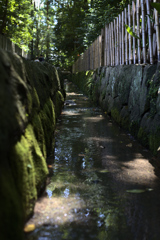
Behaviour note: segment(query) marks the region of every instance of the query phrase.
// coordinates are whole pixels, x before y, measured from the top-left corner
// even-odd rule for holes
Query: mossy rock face
[[[110,67],[101,67],[93,71],[82,72],[71,75],[71,80],[78,85],[79,88],[90,97],[91,100],[99,104],[103,110],[110,114],[117,123],[124,128],[129,131],[135,137],[145,146],[149,147],[153,154],[157,154],[160,145],[160,141],[158,136],[156,133],[160,126],[160,64],[156,65],[148,65],[144,66],[140,65],[130,65]]]
[[[33,118],[32,121],[34,132],[40,148],[44,157],[46,158],[47,157],[46,146],[45,137],[44,130],[43,128],[41,119],[39,114],[37,113],[36,113]]]
[[[156,154],[160,153],[160,128],[157,128],[157,131],[155,133],[151,133],[149,136],[149,146],[153,153],[153,154],[158,155]]]
[[[148,136],[146,130],[141,127],[140,127],[138,131],[138,135],[137,136],[139,140],[143,145],[143,146],[148,147],[149,147]]]
[[[0,239],[11,240],[9,239],[23,240],[23,226],[28,217],[33,213],[35,202],[40,192],[44,189],[48,171],[46,158],[52,151],[54,140],[54,133],[56,125],[56,119],[60,113],[64,102],[64,90],[61,86],[59,77],[56,68],[46,63],[45,64],[37,63],[25,60],[15,54],[6,53],[0,49],[1,58],[0,59],[0,100],[0,157],[0,194],[3,198],[0,208],[0,215],[3,220],[1,224]],[[55,96],[58,96],[56,102]]]
[[[46,103],[43,108],[40,112],[39,115],[42,125],[44,132],[44,137],[46,148],[47,157],[51,152],[52,150],[52,143],[53,135],[56,125],[56,118],[55,109],[53,103],[51,99],[49,99]],[[59,111],[59,109],[56,110]]]
[[[114,107],[111,111],[111,116],[119,125],[121,120],[119,111],[115,108]]]
[[[10,155],[10,162],[14,177],[18,192],[21,197],[21,201],[23,205],[23,214],[25,219],[27,219],[32,213],[36,198],[37,198],[37,193],[35,179],[35,171],[33,163],[33,158],[32,153],[30,148],[32,147],[26,137],[22,136],[21,138],[13,148]]]
[[[10,160],[11,168],[14,169],[13,174],[19,195],[21,196],[21,201],[23,204],[23,210],[24,218],[26,219],[32,214],[35,202],[37,198],[37,193],[40,192],[43,187],[45,179],[48,173],[48,170],[46,165],[46,161],[43,155],[35,136],[32,125],[30,123],[26,128],[24,136],[22,135],[21,139],[16,144],[13,148],[10,155]]]
[[[62,107],[64,103],[64,97],[61,91],[57,91],[54,98],[53,99],[54,105],[55,103],[55,108],[56,118],[60,115],[62,108]]]
[[[17,193],[17,188],[16,184],[14,180],[13,174],[11,170],[9,164],[8,167],[6,162],[6,166],[2,167],[2,165],[1,164],[0,173],[0,194],[1,198],[0,217],[1,221],[0,226],[0,239],[4,239],[9,240],[14,239],[18,240],[22,240],[23,239],[23,235],[24,215],[22,203],[21,198],[18,192]]]

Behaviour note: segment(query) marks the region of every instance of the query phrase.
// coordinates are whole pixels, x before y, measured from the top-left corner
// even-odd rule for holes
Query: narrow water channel
[[[48,183],[45,194],[38,200],[35,207],[34,216],[29,220],[28,224],[35,224],[36,229],[25,236],[25,240],[59,240],[63,239],[86,240],[94,239],[101,240],[160,240],[160,183],[157,170],[151,165],[152,157],[150,153],[135,141],[133,137],[122,130],[97,107],[94,107],[84,95],[78,90],[74,84],[66,82],[67,99],[61,117],[58,122],[56,133],[55,154],[48,159],[49,174]]]

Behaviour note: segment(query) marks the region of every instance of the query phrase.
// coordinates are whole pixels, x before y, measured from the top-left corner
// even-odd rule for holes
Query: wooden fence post
[[[144,0],[141,0],[141,6],[142,20],[142,42],[143,56],[143,63],[146,64],[146,46],[145,31],[145,15],[144,4]]]
[[[136,2],[132,1],[132,12],[133,26],[133,32],[135,32],[135,3]],[[136,46],[135,48],[136,40],[134,36],[133,39],[133,63],[136,64]]]
[[[128,64],[128,34],[126,28],[125,29],[125,60],[127,66]],[[125,25],[127,25],[127,10],[125,7]]]
[[[140,23],[139,10],[140,6],[139,5],[139,0],[137,0],[136,10],[137,14],[137,19],[136,17],[137,23],[137,36],[140,37]],[[140,65],[141,61],[141,52],[140,43],[140,39],[137,40],[138,44],[138,62]]]
[[[132,51],[131,47],[132,43],[131,35],[129,33],[129,64],[132,64]],[[131,14],[130,5],[128,5],[128,24],[131,29]]]
[[[153,58],[152,43],[151,28],[151,22],[149,17],[150,15],[150,9],[149,0],[146,0],[147,13],[148,27],[148,32],[149,46],[149,54],[150,64],[153,64]]]
[[[114,67],[115,65],[115,49],[114,36],[113,25],[113,21],[111,24],[111,32],[112,46],[112,63]]]
[[[121,16],[121,14],[119,14],[119,63],[121,66],[122,62],[122,24],[121,19],[122,21]]]
[[[119,65],[119,18],[117,17],[116,21],[117,19],[117,65]]]
[[[122,65],[124,65],[124,52],[125,54],[124,49],[124,10],[122,13]]]
[[[159,63],[160,61],[160,31],[158,14],[157,10],[155,10],[155,21],[156,35],[157,49],[157,59]]]

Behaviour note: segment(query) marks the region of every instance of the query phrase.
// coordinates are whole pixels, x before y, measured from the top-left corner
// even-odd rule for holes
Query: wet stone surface
[[[71,83],[66,83],[67,97],[63,111],[58,123],[56,133],[56,144],[54,156],[50,156],[48,160],[49,173],[48,183],[45,194],[38,200],[35,207],[34,216],[29,220],[27,224],[35,224],[36,229],[32,232],[25,235],[25,240],[52,240],[69,239],[81,240],[85,239],[114,240],[159,240],[160,232],[160,185],[159,178],[156,174],[160,172],[151,165],[152,159],[151,154],[141,147],[129,134],[125,133],[115,124],[97,107],[93,107],[87,98]]]

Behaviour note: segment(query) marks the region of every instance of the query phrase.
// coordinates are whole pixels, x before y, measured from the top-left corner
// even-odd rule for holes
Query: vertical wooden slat
[[[111,24],[111,29],[112,43],[112,59],[113,57],[112,62],[114,67],[115,65],[115,52],[114,54],[115,50],[115,46],[114,39],[113,24],[113,21]]]
[[[106,66],[108,66],[108,25],[106,25]]]
[[[145,13],[144,4],[144,0],[141,0],[141,5],[142,19],[142,41],[143,55],[143,63],[146,64],[146,46],[145,31]]]
[[[125,62],[127,66],[128,64],[128,34],[126,28],[125,29]],[[127,10],[125,7],[125,25],[127,25]]]
[[[115,58],[115,66],[117,63],[117,53],[116,55],[117,51],[117,42],[116,38],[117,40],[116,27],[116,21],[114,18],[114,36],[115,42],[114,40],[115,46],[114,52]]]
[[[149,50],[150,64],[153,64],[153,56],[152,45],[152,41],[151,26],[151,22],[149,17],[150,15],[150,7],[149,0],[146,0],[147,14],[147,18],[148,22],[147,20],[148,24],[148,34],[149,46]]]
[[[155,21],[156,35],[157,49],[157,59],[159,63],[160,61],[160,28],[158,14],[157,10],[155,10]]]
[[[110,53],[110,64],[112,67],[112,45],[111,32],[111,24],[109,24],[109,39]]]
[[[97,38],[97,69],[99,66],[99,35]]]
[[[101,66],[104,66],[104,30],[105,32],[104,28],[102,29],[101,30]]]
[[[91,49],[91,61],[90,59],[91,63],[91,70],[93,70],[93,44],[92,42]]]
[[[122,27],[121,18],[121,14],[119,14],[119,63],[121,66],[122,62],[122,36],[121,38],[122,34]]]
[[[108,65],[109,67],[111,63],[110,60],[110,37],[109,24],[108,27]]]
[[[118,17],[116,18],[117,22],[117,64],[115,65],[119,65],[119,18]]]
[[[96,69],[96,46],[97,40],[96,38],[94,45],[94,69]]]
[[[105,24],[104,31],[104,66],[106,66],[106,26]]]
[[[125,54],[124,47],[124,10],[122,13],[122,65],[124,65],[124,58],[125,60],[124,55]]]
[[[99,66],[99,35],[97,38],[97,69]]]
[[[99,38],[99,67],[103,66],[102,65],[101,58],[101,54],[102,40],[102,35],[100,35]]]
[[[129,36],[129,64],[132,64],[132,52],[131,47],[132,41],[130,33]],[[128,5],[128,24],[131,29],[131,14],[130,5]]]
[[[109,37],[109,33],[108,24],[106,28],[107,32],[107,66],[109,66],[109,40],[108,42]]]
[[[95,42],[94,40],[93,47],[93,69],[95,69]]]
[[[136,13],[137,18],[136,16],[137,28],[137,36],[140,37],[140,24],[139,9],[140,9],[139,0],[137,0],[136,9],[136,11],[137,15]],[[141,52],[140,43],[140,39],[137,40],[138,44],[138,50],[137,48],[138,56],[138,62],[140,65],[141,61]]]
[[[136,2],[132,1],[132,13],[133,27],[133,32],[135,32],[135,3]],[[136,46],[135,48],[136,40],[134,36],[133,39],[133,63],[136,64]]]

